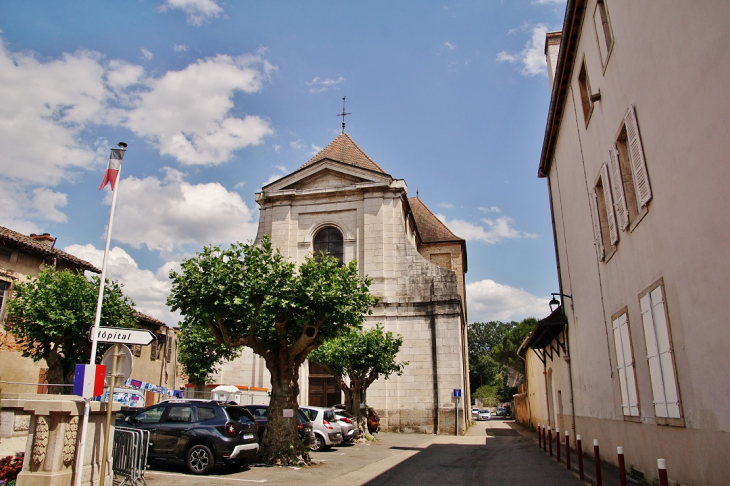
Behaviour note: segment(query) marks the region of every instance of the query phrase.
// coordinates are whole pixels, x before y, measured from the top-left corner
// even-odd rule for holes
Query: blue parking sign
[[[456,398],[461,398],[462,394],[462,390],[460,389],[453,389],[453,397]]]

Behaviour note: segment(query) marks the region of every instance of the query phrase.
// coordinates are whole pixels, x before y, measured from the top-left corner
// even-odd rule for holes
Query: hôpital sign
[[[156,337],[151,331],[143,329],[114,328],[108,327],[99,327],[97,338],[97,342],[113,343],[135,345],[148,345],[155,341]],[[94,326],[91,326],[89,334],[89,340],[93,342]]]

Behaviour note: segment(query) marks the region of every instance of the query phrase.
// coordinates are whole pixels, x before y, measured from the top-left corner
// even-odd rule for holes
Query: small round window
[[[338,259],[340,265],[343,265],[343,237],[341,232],[335,228],[331,227],[327,227],[317,233],[314,239],[314,254],[316,258],[322,251]]]

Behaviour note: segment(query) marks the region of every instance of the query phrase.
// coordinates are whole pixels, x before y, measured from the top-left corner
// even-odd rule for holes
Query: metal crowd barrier
[[[144,476],[146,468],[149,442],[150,438],[150,431],[121,427],[115,427],[114,440],[112,453],[113,459],[113,471],[114,475],[123,478],[119,486],[123,486],[128,482],[134,486],[138,485],[140,482],[147,486]]]

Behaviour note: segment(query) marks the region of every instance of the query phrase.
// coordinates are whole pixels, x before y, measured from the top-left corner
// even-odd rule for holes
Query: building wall
[[[725,93],[730,82],[730,30],[726,21],[730,14],[728,2],[681,2],[669,8],[656,2],[606,1],[615,42],[604,71],[598,52],[597,37],[592,19],[596,1],[588,1],[576,55],[576,61],[548,180],[553,203],[563,292],[574,297],[566,300],[575,401],[576,430],[588,445],[591,438],[599,438],[604,452],[623,445],[629,462],[652,478],[658,457],[667,458],[671,479],[690,484],[722,484],[730,469],[720,452],[730,447],[730,385],[723,356],[730,343],[730,335],[726,332],[724,302],[730,265],[730,227],[717,210],[728,207],[730,196],[723,186],[730,175],[726,160],[730,145],[726,131],[730,104]],[[621,236],[604,263],[598,261],[589,198],[602,164],[606,162],[628,106],[634,104],[653,197],[644,216]],[[658,280],[663,279],[682,414],[680,424],[660,426],[655,414],[639,296]],[[641,415],[636,420],[623,417],[611,318],[624,307],[628,313]],[[601,92],[601,100],[595,103],[587,128],[584,121],[577,77],[582,58],[586,63],[592,93]],[[553,387],[570,385],[567,364],[558,360],[553,365]]]

